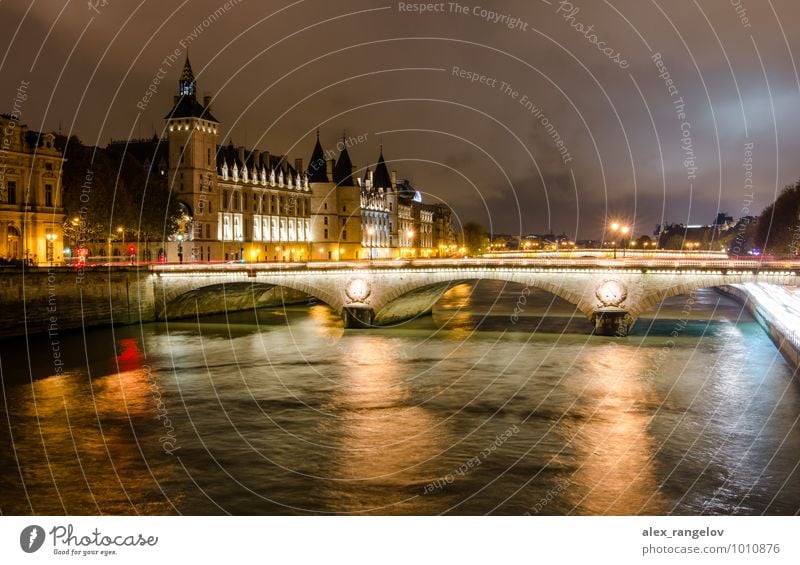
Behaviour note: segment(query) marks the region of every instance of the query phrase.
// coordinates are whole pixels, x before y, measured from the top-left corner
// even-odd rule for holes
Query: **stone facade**
[[[134,323],[187,317],[301,302],[310,303],[323,302],[342,316],[346,327],[389,326],[427,313],[448,288],[468,281],[497,280],[520,284],[522,289],[539,288],[569,301],[593,323],[598,334],[625,336],[632,321],[670,296],[686,293],[688,305],[693,289],[716,288],[750,282],[796,287],[800,281],[798,273],[784,270],[740,271],[651,269],[587,269],[515,267],[483,262],[479,265],[354,268],[278,269],[244,265],[152,265],[146,270],[130,268],[77,271],[56,268],[9,272],[0,278],[0,336],[63,330],[85,326]]]
[[[281,261],[387,259],[403,256],[432,255],[451,248],[454,242],[449,210],[442,206],[425,206],[408,183],[398,185],[395,172],[390,173],[381,152],[374,172],[367,168],[362,177],[350,161],[347,138],[337,145],[337,152],[323,150],[318,136],[308,167],[304,171],[302,158],[290,163],[286,157],[255,149],[219,144],[219,122],[212,113],[210,96],[199,101],[194,74],[187,57],[172,110],[167,114],[167,139],[140,140],[116,143],[134,148],[143,164],[155,172],[169,174],[169,185],[181,204],[183,215],[178,233],[171,236],[167,248],[167,260],[172,262],[217,261]],[[436,222],[449,225],[446,229],[433,229]],[[401,220],[398,215],[401,208],[408,217]],[[437,236],[448,239],[437,243]]]
[[[61,263],[63,256],[63,225],[65,218],[62,202],[61,178],[63,158],[55,143],[55,135],[51,133],[41,133],[30,130],[11,116],[0,116],[0,220],[0,258],[8,260],[25,260],[32,264],[50,262]]]

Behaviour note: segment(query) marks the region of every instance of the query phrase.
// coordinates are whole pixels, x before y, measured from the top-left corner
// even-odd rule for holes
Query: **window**
[[[209,214],[212,213],[212,203],[210,200],[208,203],[208,212]]]
[[[45,207],[53,207],[53,186],[50,184],[45,184]]]
[[[205,237],[206,239],[210,239],[210,224],[206,224],[205,228]],[[210,206],[209,207],[210,209]]]
[[[16,181],[8,181],[8,204],[16,204]]]
[[[347,238],[347,231],[345,228],[342,232],[342,239],[346,240]]]
[[[343,205],[343,212],[346,212],[346,205]]]
[[[209,147],[207,150],[207,165],[210,166],[211,166],[211,150]]]
[[[325,202],[324,205],[324,210],[327,210],[328,208],[327,202]]]
[[[54,170],[53,169],[53,164],[49,162],[45,163],[45,170],[50,171]]]
[[[228,206],[228,191],[224,189],[223,194],[223,199],[222,203],[223,209],[227,210]]]
[[[242,227],[243,223],[241,214],[233,214],[233,236],[235,240],[242,241],[243,237]]]
[[[328,239],[329,235],[328,233],[328,229],[324,229],[324,238],[327,239]]]
[[[329,225],[329,221],[328,216],[325,216],[324,219],[324,225]]]

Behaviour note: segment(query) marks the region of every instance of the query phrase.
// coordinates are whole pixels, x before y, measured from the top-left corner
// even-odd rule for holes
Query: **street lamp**
[[[54,244],[57,239],[57,234],[53,233],[48,233],[45,235],[46,239],[46,251],[47,259],[50,263],[50,266],[53,266],[54,248]]]
[[[182,233],[177,234],[178,248],[178,253],[179,263],[183,264],[183,247],[182,242],[183,244],[184,237]]]
[[[120,234],[121,234],[122,246],[123,251],[125,248],[125,231],[123,227],[118,227],[116,231]]]
[[[618,231],[621,235],[621,240],[624,241],[624,237],[630,232],[630,227],[621,224],[617,222],[613,222],[610,226],[610,230],[616,235]],[[616,259],[617,257],[617,243],[616,239],[612,242],[613,246],[613,258]],[[623,255],[624,253],[624,246],[623,248]]]

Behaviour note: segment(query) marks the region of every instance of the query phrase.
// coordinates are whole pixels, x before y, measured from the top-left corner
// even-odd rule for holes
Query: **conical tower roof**
[[[319,130],[317,130],[317,137],[315,146],[312,153],[307,172],[309,182],[314,182],[325,183],[329,182],[327,174],[327,166],[325,154],[320,141]]]
[[[377,188],[383,188],[388,189],[392,188],[391,176],[385,162],[381,144],[380,154],[373,177],[373,186]]]
[[[343,148],[335,165],[333,173],[333,182],[338,186],[354,186],[354,181],[352,177],[352,164],[346,145]]]

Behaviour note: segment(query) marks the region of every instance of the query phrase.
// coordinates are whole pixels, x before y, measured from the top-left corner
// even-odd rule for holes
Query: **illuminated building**
[[[32,263],[63,262],[63,225],[65,218],[62,202],[61,177],[63,160],[61,151],[56,147],[54,134],[31,131],[12,116],[4,115],[0,117],[0,129],[2,136],[0,143],[0,258],[7,260],[27,260]]]

